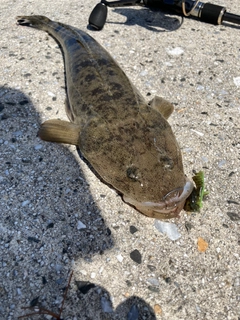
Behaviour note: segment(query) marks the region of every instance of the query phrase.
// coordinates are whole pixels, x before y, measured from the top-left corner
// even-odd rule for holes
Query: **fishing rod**
[[[106,22],[107,16],[107,7],[117,7],[138,6],[142,6],[153,7],[158,8],[169,9],[188,17],[191,16],[197,18],[201,21],[213,24],[218,25],[222,24],[222,22],[228,22],[240,25],[240,15],[228,13],[225,7],[209,3],[204,3],[198,0],[132,0],[125,0],[111,1],[101,0],[101,2],[96,5],[92,11],[89,17],[89,24],[97,30],[101,30]]]

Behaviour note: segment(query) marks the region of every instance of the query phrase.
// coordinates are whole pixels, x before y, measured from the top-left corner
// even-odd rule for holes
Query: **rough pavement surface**
[[[240,54],[239,47],[240,27],[235,25],[214,26],[198,21],[144,8],[132,7],[109,9],[107,22],[103,30],[99,32],[87,29],[88,17],[97,1],[74,1],[53,0],[27,1],[1,0],[0,72],[0,202],[1,206],[0,225],[0,319],[9,320],[35,311],[22,309],[23,306],[43,307],[55,313],[59,312],[71,269],[73,274],[61,317],[65,319],[119,319],[134,320],[141,319],[240,320],[240,198],[239,194],[240,100]],[[75,26],[88,32],[109,51],[141,92],[150,100],[157,94],[171,101],[176,108],[169,121],[181,146],[186,174],[191,177],[194,171],[204,170],[206,179],[206,186],[210,193],[200,213],[190,214],[182,212],[180,219],[171,221],[179,233],[174,241],[157,229],[155,221],[142,215],[124,203],[114,191],[99,181],[79,157],[74,147],[43,142],[36,135],[41,122],[50,118],[66,119],[64,108],[65,92],[63,59],[58,44],[44,32],[16,25],[16,15],[45,15],[51,19]],[[215,4],[226,5],[229,12],[240,14],[239,1],[214,0]],[[35,315],[27,319],[51,319],[51,315]]]

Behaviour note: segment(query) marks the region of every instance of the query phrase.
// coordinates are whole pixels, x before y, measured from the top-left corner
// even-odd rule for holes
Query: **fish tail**
[[[16,17],[18,25],[33,27],[34,28],[43,30],[47,30],[49,25],[52,21],[48,18],[44,16],[36,15],[32,15],[34,16],[18,16]]]

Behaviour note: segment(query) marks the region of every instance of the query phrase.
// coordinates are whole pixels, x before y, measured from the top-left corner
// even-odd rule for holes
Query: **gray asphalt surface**
[[[73,273],[61,318],[66,319],[97,319],[232,320],[240,320],[240,209],[239,181],[240,113],[240,27],[235,25],[214,26],[198,21],[144,8],[132,7],[109,9],[107,23],[102,31],[96,32],[87,28],[89,14],[97,2],[92,0],[86,1],[26,1],[0,0],[1,7],[0,68],[0,238],[0,318],[6,320],[15,319],[33,310],[21,310],[22,306],[41,306],[55,313],[59,311],[71,269]],[[99,181],[79,157],[74,147],[44,142],[37,138],[38,127],[44,120],[58,117],[66,120],[64,108],[65,93],[64,68],[61,52],[55,41],[44,32],[16,25],[16,15],[45,15],[51,19],[75,26],[88,32],[109,51],[143,95],[150,99],[157,95],[162,96],[174,104],[175,110],[169,121],[181,147],[186,175],[192,176],[194,171],[204,170],[206,186],[210,193],[200,213],[188,214],[183,211],[179,220],[170,221],[176,225],[181,236],[174,242],[156,229],[154,220],[142,215],[124,203],[114,191]],[[215,4],[226,5],[229,12],[240,14],[239,0],[224,1],[216,0]],[[51,315],[35,315],[27,319],[51,319]],[[208,246],[202,250],[198,247],[201,237]]]

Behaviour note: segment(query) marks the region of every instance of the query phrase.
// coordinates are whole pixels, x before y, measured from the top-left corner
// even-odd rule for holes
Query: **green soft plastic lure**
[[[188,198],[187,198],[185,203],[184,210],[188,211],[192,211],[194,212],[198,211],[198,213],[203,206],[203,199],[207,194],[208,196],[209,192],[205,190],[204,179],[204,175],[203,171],[199,171],[199,172],[195,174],[196,175],[192,178],[195,183],[195,186],[192,192]]]

